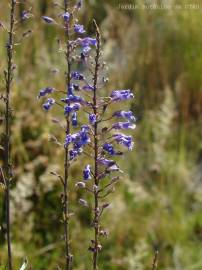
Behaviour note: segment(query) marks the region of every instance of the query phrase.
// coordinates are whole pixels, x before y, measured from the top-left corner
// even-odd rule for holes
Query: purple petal
[[[116,124],[115,122],[112,126],[113,129],[135,129],[136,127],[136,125],[129,122],[117,122]]]

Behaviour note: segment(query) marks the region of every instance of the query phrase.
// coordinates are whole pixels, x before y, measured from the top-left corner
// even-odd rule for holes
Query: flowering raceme
[[[94,24],[96,31],[96,38],[88,37],[84,37],[85,31],[84,26],[75,21],[75,14],[81,7],[81,0],[71,10],[67,10],[60,17],[63,21],[64,27],[67,37],[67,43],[63,48],[67,48],[66,54],[68,69],[66,73],[66,85],[65,91],[58,90],[52,87],[47,87],[39,91],[38,98],[45,98],[50,95],[43,105],[44,110],[48,111],[54,106],[61,110],[67,124],[64,141],[64,147],[66,155],[65,164],[65,174],[63,183],[67,182],[66,175],[69,175],[69,168],[78,157],[84,156],[88,158],[87,163],[85,157],[85,163],[81,173],[83,178],[74,185],[92,194],[94,199],[93,214],[94,239],[91,241],[89,249],[93,254],[93,269],[98,270],[98,254],[102,248],[99,237],[108,235],[103,228],[101,222],[102,212],[108,207],[109,203],[105,201],[117,182],[119,177],[113,176],[114,173],[122,172],[117,163],[117,156],[122,155],[124,150],[132,150],[134,145],[132,137],[133,136],[117,132],[120,131],[135,129],[135,117],[131,111],[118,110],[112,113],[110,113],[115,106],[120,102],[128,101],[134,98],[134,94],[129,90],[115,90],[107,97],[102,93],[101,86],[108,82],[108,78],[103,77],[105,66],[102,61],[101,42],[101,37],[99,29],[95,21]],[[42,18],[48,25],[56,21],[44,15]],[[68,31],[72,28],[76,36],[75,40],[70,40]],[[84,199],[80,197],[79,201],[81,205],[88,207],[91,205]],[[68,192],[64,187],[64,193]],[[60,24],[56,22],[56,25]]]
[[[71,269],[72,259],[73,258],[70,252],[69,229],[69,190],[68,186],[69,180],[69,172],[70,166],[80,155],[84,153],[84,149],[91,141],[90,135],[91,129],[89,125],[80,125],[80,115],[79,111],[86,110],[93,105],[80,94],[80,90],[88,87],[92,91],[91,87],[87,82],[85,75],[75,68],[80,62],[88,68],[89,55],[91,50],[96,47],[96,39],[84,36],[85,32],[84,26],[78,23],[77,14],[82,5],[82,1],[78,1],[73,7],[69,7],[69,1],[64,1],[64,12],[57,17],[60,18],[56,20],[48,16],[42,16],[42,20],[47,24],[53,27],[59,27],[64,30],[64,34],[62,47],[65,57],[67,69],[65,72],[65,90],[59,90],[49,86],[41,89],[38,95],[38,99],[44,99],[44,102],[42,106],[45,111],[49,111],[53,108],[60,110],[64,118],[66,124],[64,134],[64,171],[63,176],[60,177],[63,187],[63,198],[62,202],[63,208],[64,238],[66,269]],[[91,173],[90,165],[86,165],[83,175],[85,180],[90,180],[92,176]],[[73,35],[74,32],[75,39],[72,39]],[[82,198],[79,202],[83,202]],[[77,186],[83,186],[81,184]]]
[[[95,53],[94,49],[91,54],[91,59],[94,58],[94,65],[91,65],[90,71],[94,70],[92,79],[89,79],[89,76],[73,72],[71,78],[78,81],[81,96],[85,97],[85,102],[81,103],[81,109],[87,114],[88,118],[87,130],[85,132],[87,138],[88,138],[82,146],[79,143],[79,148],[84,146],[88,149],[87,153],[90,160],[89,164],[85,165],[83,172],[83,181],[76,182],[76,187],[83,189],[92,194],[94,197],[93,216],[94,215],[93,221],[94,233],[95,237],[91,242],[89,249],[93,254],[93,268],[94,270],[98,269],[98,254],[102,248],[100,241],[100,236],[103,236],[102,232],[107,230],[102,228],[101,219],[104,209],[108,207],[109,203],[104,201],[110,193],[117,181],[118,177],[113,177],[113,173],[122,172],[115,157],[123,154],[124,148],[130,151],[133,149],[134,143],[131,135],[116,132],[119,130],[126,130],[135,129],[135,117],[132,111],[119,110],[109,115],[110,111],[111,111],[110,106],[115,107],[117,102],[121,102],[128,101],[134,98],[134,94],[129,90],[114,90],[109,97],[103,96],[100,85],[104,82],[107,83],[108,79],[103,77],[102,73],[104,73],[101,67],[104,67],[101,58],[101,43],[99,30],[95,22],[94,22],[96,29],[96,39],[86,38],[77,40],[77,42],[84,47],[95,46]],[[80,204],[86,207],[89,207],[90,203],[81,197]],[[123,119],[123,121],[116,122],[116,119]],[[71,140],[71,144],[74,146],[75,142]],[[86,58],[88,64],[88,55]],[[82,153],[85,154],[85,148]]]

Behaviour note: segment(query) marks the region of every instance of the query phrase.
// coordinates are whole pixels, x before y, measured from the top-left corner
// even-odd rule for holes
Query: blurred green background
[[[120,8],[120,4],[157,3],[153,1],[134,1],[86,0],[85,5],[81,12],[80,20],[86,26],[88,33],[92,34],[92,19],[96,18],[101,28],[103,39],[103,48],[109,68],[110,81],[107,90],[133,88],[136,99],[129,105],[137,117],[137,128],[134,133],[135,149],[121,160],[122,167],[126,173],[114,194],[109,197],[113,205],[104,216],[104,224],[110,231],[110,237],[103,241],[103,250],[100,257],[100,270],[150,270],[155,249],[159,249],[159,270],[198,270],[202,269],[202,98],[202,34],[201,7],[195,9],[184,4],[194,4],[194,1],[165,1],[158,4],[168,3],[181,5],[181,9],[174,7],[170,10]],[[65,61],[63,55],[57,51],[57,39],[59,34],[56,28],[45,25],[40,19],[41,15],[57,16],[58,10],[53,5],[51,0],[23,1],[18,10],[18,18],[21,11],[32,6],[34,18],[24,23],[19,21],[19,29],[16,33],[16,39],[19,43],[22,33],[29,29],[33,31],[32,35],[23,41],[22,45],[16,47],[15,62],[17,66],[15,82],[13,86],[12,101],[14,109],[12,125],[12,151],[15,175],[12,192],[12,237],[15,269],[19,269],[24,257],[27,257],[33,269],[57,269],[58,264],[63,269],[63,244],[60,238],[62,233],[60,196],[61,186],[54,177],[50,175],[50,171],[63,169],[62,150],[48,141],[49,133],[63,139],[63,134],[51,121],[51,114],[44,114],[36,97],[39,89],[48,85],[64,89],[64,79]],[[71,171],[71,209],[76,213],[71,222],[71,234],[74,257],[74,270],[91,270],[91,255],[87,250],[92,234],[90,213],[78,205],[79,194],[74,189],[75,182],[80,176],[81,160]],[[2,75],[5,65],[5,51],[6,33],[0,29],[0,71]],[[0,0],[0,20],[6,23],[8,19],[8,0]],[[6,260],[6,248],[2,228],[0,251],[0,264],[4,264]],[[0,188],[0,225],[4,228],[3,196],[4,190]],[[4,91],[3,81],[0,80],[0,91]],[[56,68],[61,72],[55,74],[51,71]],[[0,132],[3,133],[3,122],[1,121]],[[0,108],[3,113],[2,103]]]

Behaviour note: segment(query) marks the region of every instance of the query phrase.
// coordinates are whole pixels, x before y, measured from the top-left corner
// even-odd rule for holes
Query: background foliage
[[[104,220],[111,232],[110,237],[104,243],[105,247],[101,255],[101,269],[115,270],[135,270],[150,269],[155,247],[159,249],[159,269],[196,270],[202,268],[202,147],[201,139],[202,131],[202,38],[201,31],[202,27],[201,10],[174,10],[120,10],[118,1],[98,1],[88,0],[81,14],[82,23],[87,26],[88,32],[92,33],[91,18],[97,18],[103,34],[103,48],[109,67],[110,82],[106,90],[134,88],[136,99],[130,106],[137,116],[137,128],[135,134],[135,150],[121,161],[126,172],[115,194],[111,195],[112,205]],[[63,164],[61,149],[49,142],[49,133],[62,139],[62,135],[51,121],[51,116],[42,112],[36,97],[39,89],[47,85],[64,88],[64,73],[65,63],[62,54],[58,53],[57,44],[58,33],[55,29],[43,24],[40,18],[44,14],[52,16],[58,14],[50,0],[34,0],[30,3],[33,8],[34,18],[26,23],[20,22],[20,29],[16,35],[18,41],[25,29],[30,28],[34,33],[18,47],[15,54],[17,67],[16,76],[12,97],[14,110],[12,131],[13,155],[15,175],[12,192],[12,232],[14,255],[16,270],[26,255],[33,269],[56,269],[59,264],[62,268],[62,243],[60,237],[62,230],[60,219],[61,208],[60,203],[61,186],[49,172],[55,169],[60,170]],[[91,235],[90,214],[77,203],[79,195],[74,189],[74,183],[80,176],[81,160],[71,171],[72,209],[76,214],[71,222],[72,230],[73,247],[75,256],[75,270],[90,269],[90,254],[86,252]],[[4,32],[0,29],[0,70],[2,75],[5,65],[5,47],[6,37]],[[6,262],[6,251],[3,229],[5,227],[3,209],[0,218],[2,227],[0,253],[0,263]],[[8,21],[8,4],[6,0],[0,0],[0,17],[3,22]],[[0,205],[2,210],[4,204],[3,189],[0,189]],[[18,12],[18,17],[21,10],[31,5],[24,1]],[[3,81],[0,81],[0,90],[4,91]],[[2,117],[0,129],[3,133]],[[185,1],[175,1],[184,5]],[[56,67],[60,72],[54,73]],[[0,108],[3,113],[2,103]]]

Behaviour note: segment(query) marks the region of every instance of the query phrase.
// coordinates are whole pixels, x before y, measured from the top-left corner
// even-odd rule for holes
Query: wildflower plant
[[[4,181],[5,193],[5,200],[6,232],[6,237],[8,257],[8,269],[12,270],[12,257],[11,234],[10,207],[10,192],[11,186],[13,182],[13,167],[11,155],[11,140],[12,136],[11,132],[12,112],[13,112],[11,96],[13,88],[15,71],[17,67],[14,62],[14,58],[15,50],[16,46],[20,44],[23,39],[29,35],[23,33],[19,39],[18,27],[19,23],[16,17],[16,12],[17,6],[21,1],[11,0],[8,3],[10,13],[9,11],[10,16],[8,24],[0,21],[0,30],[6,31],[8,39],[6,43],[6,47],[7,65],[4,71],[5,93],[1,95],[1,99],[5,105],[5,110],[4,114],[5,118],[4,124],[5,122],[4,144],[3,148],[4,152],[4,167],[0,169],[1,171],[1,175]],[[21,15],[22,21],[27,20],[32,17],[31,11],[24,11]]]
[[[53,173],[59,177],[63,186],[63,202],[64,232],[66,263],[66,269],[70,269],[72,262],[72,256],[70,252],[69,239],[69,220],[70,216],[69,207],[69,184],[70,167],[82,155],[88,157],[89,163],[85,164],[82,173],[82,180],[75,184],[76,188],[84,190],[92,195],[94,203],[92,210],[93,219],[92,224],[94,231],[94,237],[91,241],[89,249],[93,254],[93,269],[98,270],[98,255],[102,248],[100,240],[101,236],[107,236],[108,232],[102,227],[101,218],[104,211],[110,204],[104,200],[112,191],[119,178],[118,176],[113,174],[121,171],[117,163],[116,158],[123,154],[122,147],[132,151],[133,145],[132,136],[123,134],[120,130],[127,130],[135,128],[135,117],[131,111],[117,111],[107,116],[110,107],[113,107],[123,101],[128,101],[134,97],[133,93],[129,90],[115,90],[107,97],[103,95],[101,90],[107,82],[109,80],[102,75],[105,73],[105,64],[103,60],[101,46],[101,37],[100,32],[95,20],[93,21],[96,34],[96,38],[88,37],[84,37],[85,33],[85,27],[79,24],[76,18],[76,15],[81,6],[81,1],[72,7],[67,6],[67,1],[64,1],[63,13],[60,15],[62,24],[47,16],[42,17],[46,24],[58,25],[63,28],[66,37],[63,47],[67,65],[67,70],[65,74],[66,80],[66,89],[62,91],[49,86],[40,90],[38,98],[46,98],[42,106],[45,111],[50,111],[54,105],[63,112],[66,123],[64,134],[64,176]],[[90,203],[81,197],[78,202],[85,207],[90,207]],[[72,32],[76,38],[72,39]],[[85,122],[82,122],[85,114]]]
[[[69,181],[70,167],[74,161],[83,151],[83,147],[90,142],[89,131],[90,130],[88,125],[84,125],[80,126],[78,119],[78,111],[82,108],[90,107],[90,104],[83,98],[75,93],[79,92],[82,89],[78,82],[86,82],[85,76],[81,74],[78,70],[73,69],[73,66],[77,65],[78,63],[85,66],[88,60],[91,49],[96,46],[97,42],[96,39],[89,37],[85,37],[85,31],[84,26],[79,24],[77,19],[77,15],[82,5],[82,1],[79,1],[71,7],[69,1],[65,0],[63,5],[57,4],[57,6],[63,11],[59,15],[59,20],[56,20],[48,16],[42,16],[42,20],[47,24],[63,29],[64,36],[64,40],[61,44],[60,49],[64,54],[66,63],[65,80],[65,90],[59,90],[49,86],[41,89],[38,95],[39,99],[43,98],[44,102],[42,106],[45,111],[50,111],[54,105],[61,111],[65,118],[64,137],[64,171],[63,176],[55,172],[51,172],[60,179],[63,187],[62,201],[63,211],[64,237],[63,235],[65,250],[65,258],[66,270],[71,269],[73,257],[70,246],[70,235],[69,220],[71,216],[69,204]],[[84,84],[82,88],[88,88],[88,85]],[[79,131],[75,133],[71,133],[75,131]],[[71,144],[74,147],[70,147]]]
[[[96,47],[95,54],[91,56],[92,60],[90,70],[92,75],[83,88],[84,92],[88,90],[88,99],[86,100],[88,107],[85,111],[88,116],[88,123],[85,127],[89,136],[88,139],[88,146],[89,148],[88,155],[91,160],[89,164],[86,164],[83,170],[83,180],[77,183],[76,186],[83,189],[93,195],[94,205],[93,203],[92,212],[93,218],[92,225],[94,229],[94,238],[91,240],[89,249],[93,254],[93,269],[98,270],[98,255],[102,248],[101,238],[108,236],[108,231],[102,225],[101,220],[103,212],[109,207],[110,203],[106,199],[109,194],[114,191],[114,187],[119,179],[118,173],[122,173],[117,163],[117,157],[123,154],[123,149],[132,150],[134,144],[131,136],[123,133],[122,130],[135,129],[135,118],[132,112],[120,110],[111,113],[114,107],[118,107],[121,102],[131,100],[134,96],[131,90],[113,90],[109,96],[103,96],[102,89],[109,80],[104,76],[105,72],[105,63],[103,60],[103,54],[101,48],[101,36],[100,31],[95,20],[93,21],[96,33]],[[74,144],[74,135],[66,137],[69,145]],[[78,200],[83,206],[90,207],[90,203],[83,199]],[[83,78],[83,73],[79,75]]]

